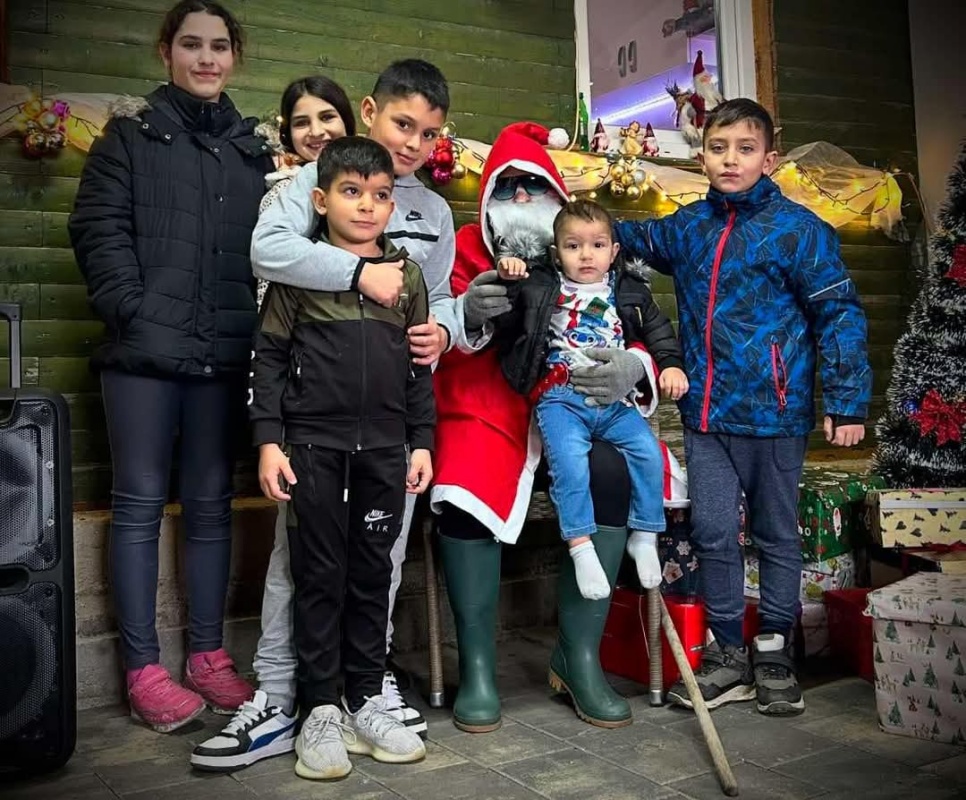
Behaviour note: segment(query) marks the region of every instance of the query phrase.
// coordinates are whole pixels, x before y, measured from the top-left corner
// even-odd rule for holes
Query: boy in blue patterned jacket
[[[694,544],[701,566],[702,588],[712,637],[696,677],[709,707],[756,697],[760,713],[795,715],[805,710],[788,641],[798,613],[802,559],[797,522],[797,489],[810,431],[815,427],[814,380],[817,356],[820,361],[826,440],[837,446],[851,446],[862,440],[871,391],[871,372],[866,353],[866,322],[854,286],[840,257],[838,239],[833,229],[807,209],[784,197],[768,176],[775,163],[773,120],[763,107],[745,98],[721,103],[707,118],[700,159],[711,185],[707,197],[659,220],[617,223],[614,231],[624,253],[675,277],[680,336],[690,391],[678,402],[684,425]],[[760,631],[750,654],[742,644],[743,566],[738,540],[740,491],[747,496],[752,535],[761,553]],[[669,691],[669,700],[691,708],[686,690],[680,682]]]

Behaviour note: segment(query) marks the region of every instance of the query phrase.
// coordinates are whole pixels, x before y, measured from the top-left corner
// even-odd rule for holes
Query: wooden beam
[[[753,27],[756,70],[756,87],[758,102],[767,109],[775,121],[776,126],[780,126],[775,48],[773,10],[774,0],[752,0]]]

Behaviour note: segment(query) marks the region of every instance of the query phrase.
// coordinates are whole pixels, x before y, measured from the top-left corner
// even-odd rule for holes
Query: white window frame
[[[753,19],[753,0],[716,0],[716,29],[718,37],[718,76],[719,86],[725,98],[744,97],[757,100],[757,91]],[[577,90],[584,94],[589,109],[591,94],[588,22],[588,3],[593,0],[574,0],[576,51]],[[655,129],[660,147],[660,157],[673,158],[689,158],[689,148],[680,132],[672,129]],[[605,126],[613,142],[618,135],[619,126]],[[591,133],[596,121],[590,119]]]

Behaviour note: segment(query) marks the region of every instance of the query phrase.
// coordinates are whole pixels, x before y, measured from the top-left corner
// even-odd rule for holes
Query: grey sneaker
[[[757,709],[761,714],[780,716],[791,716],[803,713],[805,709],[804,699],[794,671],[794,662],[790,652],[790,648],[781,634],[765,634],[755,637],[753,661],[755,682],[757,686]]]
[[[726,703],[748,701],[755,697],[754,677],[747,649],[730,646],[721,647],[717,641],[713,641],[705,647],[700,668],[695,673],[697,684],[708,708],[713,709]],[[694,707],[682,680],[678,680],[669,690],[667,696],[668,701],[688,708]]]
[[[407,728],[405,724],[390,714],[385,696],[378,695],[369,698],[358,712],[346,715],[345,743],[349,753],[369,756],[378,761],[388,763],[410,763],[422,760],[426,754],[425,746],[419,735]]]
[[[295,768],[296,774],[303,778],[314,780],[336,780],[346,777],[352,769],[344,739],[345,725],[342,712],[336,705],[325,705],[314,708],[303,724],[295,745],[295,750],[298,757]]]

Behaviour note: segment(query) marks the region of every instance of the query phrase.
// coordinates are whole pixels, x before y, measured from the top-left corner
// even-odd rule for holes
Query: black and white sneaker
[[[291,752],[295,745],[295,732],[297,717],[286,715],[282,709],[276,706],[269,706],[266,692],[256,691],[252,700],[243,704],[236,712],[227,726],[218,734],[195,747],[190,758],[191,765],[199,769],[208,771],[227,772],[243,768],[263,759]]]
[[[701,665],[695,673],[695,678],[708,709],[713,709],[730,702],[748,701],[755,697],[755,682],[747,649],[730,646],[721,647],[715,639],[705,647]],[[691,709],[693,704],[682,680],[678,680],[669,690],[667,696],[669,702]]]
[[[803,713],[805,709],[804,699],[795,674],[794,663],[789,647],[781,634],[772,633],[756,636],[754,642],[753,663],[756,689],[757,710],[762,714],[776,716],[791,716]]]
[[[420,712],[408,704],[399,689],[394,672],[387,670],[384,674],[382,688],[382,695],[386,700],[386,713],[403,723],[408,729],[425,739],[428,731],[428,726],[426,720]]]

